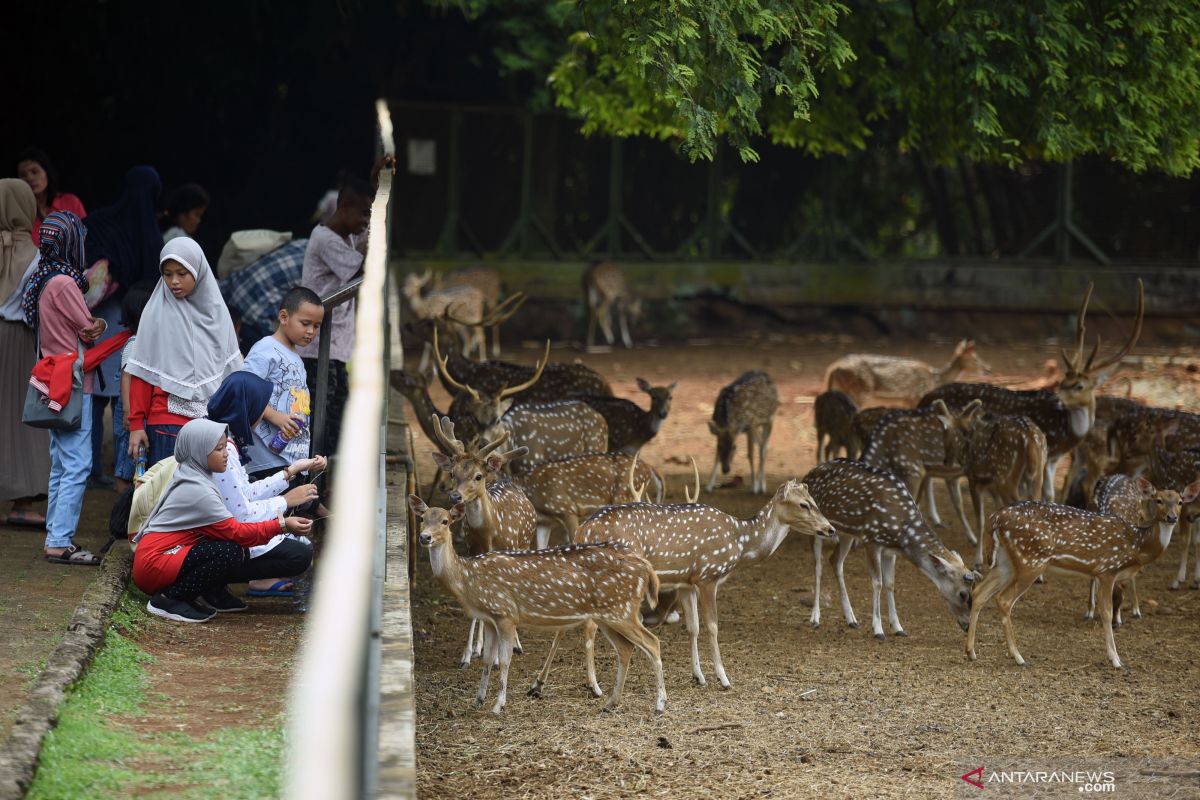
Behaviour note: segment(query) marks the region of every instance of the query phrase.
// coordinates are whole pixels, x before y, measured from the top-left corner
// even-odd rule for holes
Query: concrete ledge
[[[416,797],[415,716],[412,631],[408,575],[407,474],[402,468],[388,470],[388,489],[386,565],[381,627],[382,645],[380,672],[380,718],[378,762],[378,798],[406,800]]]
[[[107,554],[95,578],[84,594],[59,645],[50,655],[24,706],[20,709],[14,726],[0,753],[0,800],[17,800],[25,795],[33,779],[44,737],[56,723],[61,704],[69,687],[79,679],[101,644],[112,613],[124,592],[130,577],[133,555],[127,544],[118,543]],[[86,567],[64,567],[68,569],[82,569]]]

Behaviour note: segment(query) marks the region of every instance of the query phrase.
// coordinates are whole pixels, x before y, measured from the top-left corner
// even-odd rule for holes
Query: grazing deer
[[[467,287],[477,290],[482,296],[485,316],[492,315],[501,305],[499,301],[501,290],[501,281],[498,273],[494,268],[477,265],[449,272],[438,276],[438,288],[451,290]],[[493,357],[501,356],[500,333],[500,324],[502,320],[486,326],[492,331],[492,342],[491,353]]]
[[[1059,460],[1081,442],[1093,425],[1096,415],[1096,391],[1119,366],[1121,361],[1135,345],[1140,334],[1144,312],[1144,291],[1139,278],[1137,311],[1133,331],[1127,342],[1115,356],[1096,363],[1100,343],[1099,338],[1086,362],[1083,357],[1086,312],[1092,289],[1089,284],[1077,321],[1077,339],[1075,356],[1069,356],[1063,351],[1062,356],[1066,369],[1063,380],[1054,392],[1044,390],[1014,391],[984,384],[954,383],[935,389],[922,398],[919,406],[926,407],[941,398],[950,409],[960,409],[972,400],[981,399],[986,411],[993,414],[1029,417],[1047,438],[1048,454],[1043,483],[1043,499],[1053,500],[1055,489],[1055,474]]]
[[[1144,518],[1146,500],[1138,478],[1121,474],[1104,476],[1095,484],[1088,510],[1098,514],[1116,516],[1132,526],[1140,526],[1149,522]],[[1093,577],[1091,584],[1089,607],[1084,616],[1085,621],[1095,619],[1096,606],[1099,581]],[[1136,576],[1131,576],[1128,581],[1133,598],[1132,613],[1133,618],[1141,618],[1140,604],[1136,586]],[[1121,609],[1118,605],[1113,610],[1114,625],[1122,625]]]
[[[837,457],[838,453],[844,450],[847,458],[855,459],[863,448],[863,443],[854,429],[855,416],[858,412],[858,408],[851,397],[843,392],[833,390],[820,393],[814,400],[814,419],[816,431],[817,447],[816,459],[818,463]]]
[[[791,480],[783,484],[755,517],[744,521],[708,505],[693,503],[661,505],[642,503],[606,507],[589,517],[576,531],[575,542],[621,542],[650,561],[663,587],[677,587],[683,603],[692,649],[692,670],[695,681],[702,686],[708,684],[700,665],[698,640],[701,622],[707,630],[715,672],[722,689],[730,688],[718,645],[717,593],[720,585],[738,565],[758,563],[773,554],[790,530],[806,535],[832,537],[835,533],[802,482]],[[597,697],[602,694],[596,679],[593,658],[595,628],[585,624],[585,648],[589,684]],[[539,697],[559,640],[557,636],[541,673],[529,692]]]
[[[929,364],[915,359],[869,354],[851,354],[838,359],[827,368],[825,376],[826,389],[845,391],[860,407],[871,397],[896,401],[911,408],[929,391],[954,381],[964,374],[987,375],[991,368],[979,357],[971,340],[960,340],[950,361],[943,368],[936,368]]]
[[[1166,422],[1159,420],[1154,424],[1155,437],[1150,456],[1149,470],[1151,479],[1156,485],[1183,493],[1184,487],[1200,477],[1200,450],[1188,449],[1172,452],[1168,446],[1169,438],[1178,434],[1180,420],[1176,418]],[[1200,547],[1200,525],[1196,524],[1200,516],[1200,503],[1195,506],[1188,499],[1182,512],[1186,525],[1183,532],[1181,560],[1176,579],[1169,585],[1173,591],[1183,587],[1187,581],[1187,563],[1189,551],[1193,545]],[[1191,589],[1200,588],[1200,556],[1197,555]]]
[[[980,610],[994,596],[1000,612],[1009,652],[1019,666],[1027,664],[1017,648],[1011,617],[1012,607],[1038,577],[1050,569],[1084,574],[1099,580],[1098,600],[1108,660],[1115,667],[1122,667],[1113,636],[1113,609],[1122,603],[1118,586],[1159,557],[1168,545],[1179,517],[1181,504],[1191,503],[1200,493],[1200,481],[1187,486],[1182,495],[1172,490],[1158,490],[1144,478],[1137,480],[1150,505],[1149,524],[1135,527],[1119,517],[1095,513],[1053,503],[1025,501],[996,512],[989,520],[989,533],[994,543],[992,569],[976,588],[965,649],[969,660],[976,660],[975,637]]]
[[[717,437],[716,455],[706,490],[711,491],[715,488],[719,467],[724,475],[729,473],[738,435],[745,433],[747,440],[747,456],[749,461],[753,494],[766,493],[765,458],[775,412],[779,405],[777,390],[766,372],[755,370],[746,372],[719,392],[709,424],[710,432]],[[758,450],[759,459],[758,470],[755,469],[754,450]]]
[[[440,451],[431,454],[435,462],[453,484],[448,496],[452,504],[463,503],[465,516],[463,532],[468,554],[474,556],[494,550],[525,550],[533,546],[537,525],[537,512],[521,488],[500,473],[506,463],[525,454],[525,449],[520,447],[501,453],[494,452],[505,442],[504,438],[497,438],[479,448],[465,446],[455,435],[454,423],[447,418],[434,416],[433,421],[435,441],[447,454]],[[482,629],[476,645],[477,627],[473,619],[460,665],[468,666],[473,652],[482,651]]]
[[[875,638],[885,639],[880,612],[881,587],[887,594],[889,624],[893,635],[906,636],[897,614],[894,596],[896,554],[902,554],[935,585],[961,628],[967,628],[971,606],[971,590],[979,576],[967,567],[956,552],[945,547],[923,518],[912,496],[901,481],[892,474],[859,462],[836,460],[818,465],[803,478],[813,498],[838,533],[838,546],[834,562],[843,613],[849,627],[859,627],[844,581],[844,562],[856,539],[864,542],[873,591],[872,626]],[[820,623],[821,544],[814,540],[815,577],[814,603],[810,621],[815,629]]]
[[[545,548],[549,542],[550,530],[548,520],[557,521],[565,529],[566,541],[571,542],[582,519],[605,506],[639,501],[640,497],[633,492],[634,480],[643,485],[654,484],[657,501],[661,502],[664,491],[663,481],[659,473],[636,457],[619,453],[594,453],[562,458],[539,464],[522,481],[528,496],[541,518],[537,532],[537,548]]]
[[[583,289],[589,316],[587,345],[590,349],[595,343],[595,327],[599,324],[609,346],[615,342],[610,320],[610,309],[615,308],[619,324],[622,342],[627,349],[633,347],[628,328],[628,318],[636,322],[640,318],[642,306],[640,298],[634,297],[629,290],[623,272],[619,266],[610,262],[594,262],[583,273]]]
[[[645,411],[632,401],[617,397],[594,395],[583,395],[575,398],[587,404],[605,417],[608,427],[608,450],[633,455],[658,433],[670,410],[673,392],[677,384],[673,382],[667,386],[652,386],[642,378],[636,378],[637,385],[640,390],[650,395],[650,408]]]
[[[421,518],[420,543],[430,548],[430,563],[436,579],[454,596],[467,615],[489,627],[488,652],[483,661],[483,674],[474,705],[481,706],[487,697],[493,663],[500,664],[499,693],[491,712],[498,715],[506,703],[509,666],[515,647],[518,626],[560,630],[584,623],[599,627],[617,650],[618,662],[613,691],[603,710],[610,711],[618,707],[633,650],[641,650],[654,666],[657,688],[654,711],[660,714],[665,710],[666,695],[658,639],[642,625],[638,615],[642,600],[655,607],[659,581],[648,561],[623,544],[607,542],[523,552],[493,552],[462,560],[454,551],[450,526],[465,514],[461,504],[450,510],[427,506],[418,496],[408,496],[414,512]]]
[[[981,401],[974,399],[958,414],[951,413],[943,402],[935,401],[932,406],[944,428],[946,461],[960,465],[968,481],[969,490],[976,513],[977,528],[981,535],[977,537],[974,569],[980,569],[984,561],[984,509],[982,495],[985,490],[1001,508],[1025,499],[1035,499],[1041,496],[1047,450],[1046,437],[1028,417],[984,415]]]

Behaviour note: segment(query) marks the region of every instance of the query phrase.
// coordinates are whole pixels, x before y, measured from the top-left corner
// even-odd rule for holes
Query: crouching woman
[[[227,585],[280,575],[302,574],[312,560],[311,545],[295,539],[285,539],[263,556],[251,560],[248,549],[269,542],[280,533],[308,534],[312,521],[294,516],[251,523],[238,523],[227,509],[212,476],[227,470],[227,427],[223,424],[199,418],[181,427],[175,446],[176,472],[162,496],[134,538],[137,545],[133,569],[133,582],[151,597],[146,607],[151,614],[180,622],[205,622],[218,612],[245,610],[246,604],[228,592]]]

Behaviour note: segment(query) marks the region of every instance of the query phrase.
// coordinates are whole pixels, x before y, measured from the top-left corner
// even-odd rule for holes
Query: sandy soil
[[[848,630],[826,581],[820,629],[808,626],[813,584],[810,542],[792,535],[769,562],[734,572],[720,593],[721,647],[733,689],[716,689],[706,646],[701,650],[709,687],[692,684],[687,633],[680,624],[659,629],[669,697],[665,716],[653,715],[653,679],[646,659],[635,656],[622,707],[609,716],[586,690],[579,635],[570,635],[541,700],[524,695],[547,649],[550,635],[522,631],[525,654],[513,661],[508,705],[500,717],[472,707],[479,667],[456,668],[467,625],[454,600],[433,583],[425,553],[420,554],[412,593],[417,666],[419,788],[422,797],[784,797],[947,797],[979,791],[958,777],[983,765],[990,796],[1066,796],[1080,793],[1075,785],[999,786],[999,770],[1110,770],[1120,797],[1200,797],[1200,652],[1200,593],[1166,590],[1179,556],[1178,543],[1139,581],[1147,617],[1127,623],[1116,635],[1125,670],[1106,665],[1099,624],[1081,621],[1088,589],[1084,580],[1056,576],[1029,591],[1014,613],[1017,636],[1030,667],[1020,669],[1008,658],[994,607],[982,615],[978,663],[965,661],[963,636],[929,582],[901,558],[897,579],[897,604],[909,637],[875,641],[868,628]],[[680,498],[692,454],[706,475],[714,445],[705,423],[718,389],[746,369],[763,368],[777,381],[781,402],[767,464],[770,486],[804,474],[813,464],[812,402],[827,362],[847,351],[890,352],[941,361],[951,342],[895,343],[775,336],[733,344],[705,343],[580,356],[608,377],[616,393],[641,402],[633,378],[679,383],[670,418],[643,456],[665,473],[672,498]],[[1184,358],[1147,358],[1139,364],[1133,392],[1161,404],[1195,406],[1194,365]],[[983,348],[999,379],[1034,377],[1057,350],[1049,343]],[[743,485],[706,494],[702,501],[743,517],[755,513],[765,499],[748,494]],[[851,597],[860,619],[870,616],[869,583],[861,556],[853,553],[847,567]],[[601,684],[607,689],[614,673],[611,649],[599,642]],[[422,477],[433,475],[426,440],[417,440]],[[966,542],[958,527],[940,532],[950,546],[965,550]],[[735,459],[735,473],[748,480],[743,443]],[[534,356],[528,348],[509,356],[529,363]]]

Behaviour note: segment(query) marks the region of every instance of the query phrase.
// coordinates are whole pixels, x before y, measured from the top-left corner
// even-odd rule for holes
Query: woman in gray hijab
[[[227,584],[282,575],[300,575],[311,563],[312,547],[298,540],[286,539],[266,554],[251,560],[247,548],[264,544],[280,533],[307,534],[313,525],[309,519],[290,517],[254,523],[238,523],[227,509],[211,476],[227,469],[227,426],[205,419],[196,419],[181,427],[176,441],[174,454],[178,465],[171,482],[134,538],[137,545],[133,569],[134,584],[151,596],[146,609],[154,615],[180,622],[205,622],[217,612],[245,611],[247,605],[228,591]],[[209,607],[198,606],[198,597]]]

